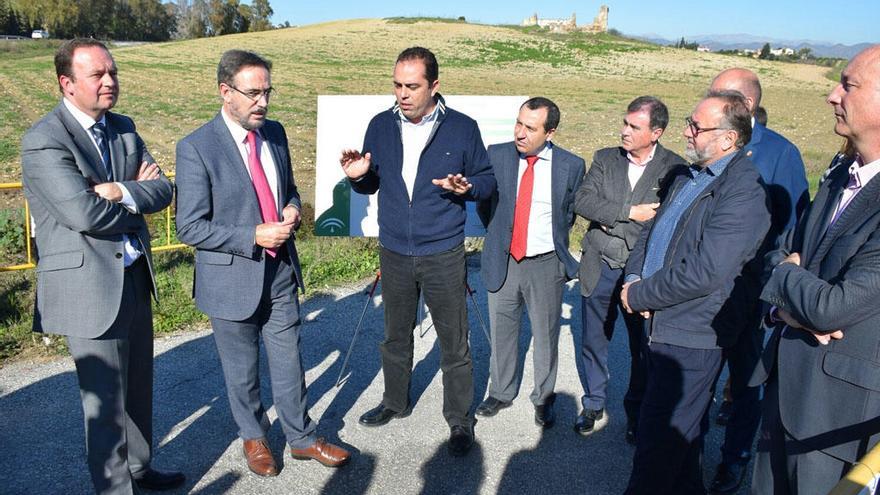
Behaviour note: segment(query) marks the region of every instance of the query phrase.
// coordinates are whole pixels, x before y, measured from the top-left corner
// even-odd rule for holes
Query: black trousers
[[[710,404],[712,386],[720,370],[722,354],[721,349],[694,349],[654,342],[647,345],[647,386],[639,417],[637,443],[633,461],[633,468],[625,494],[678,495],[706,493],[702,479],[701,456],[704,436],[708,429],[706,412]]]
[[[759,326],[760,316],[754,324],[743,330],[734,346],[723,351],[729,370],[732,403],[730,418],[725,430],[724,442],[721,447],[722,463],[748,463],[751,457],[751,449],[761,418],[761,387],[749,387],[748,384],[752,374],[759,361],[763,345],[764,331]]]
[[[466,268],[463,244],[451,250],[426,256],[405,256],[380,247],[380,263],[385,323],[385,340],[381,345],[382,365],[385,383],[383,406],[395,411],[402,411],[409,407],[409,391],[412,373],[414,333],[418,311],[419,297],[422,293],[432,318],[440,348],[444,390],[443,415],[449,425],[472,425],[473,419],[470,410],[474,397],[473,373],[469,345],[466,300]]]

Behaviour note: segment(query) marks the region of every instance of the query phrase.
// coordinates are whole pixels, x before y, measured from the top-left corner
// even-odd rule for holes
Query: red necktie
[[[513,229],[510,250],[510,254],[517,262],[525,257],[527,245],[529,215],[531,207],[534,178],[534,166],[538,159],[535,155],[525,156],[527,163],[527,167],[520,181],[519,190],[515,207]]]
[[[259,152],[258,137],[256,131],[252,130],[248,132],[247,141],[249,147],[248,156],[248,164],[252,181],[260,206],[262,218],[264,223],[278,222],[277,205],[276,200],[269,185],[260,159]],[[274,258],[277,254],[277,250],[266,248],[265,252]]]

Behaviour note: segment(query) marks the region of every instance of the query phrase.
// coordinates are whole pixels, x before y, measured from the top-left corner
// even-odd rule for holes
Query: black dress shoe
[[[450,455],[457,457],[463,456],[472,448],[474,441],[473,427],[468,427],[460,425],[453,425],[451,430],[448,448]]]
[[[733,494],[738,490],[745,477],[748,463],[725,463],[721,462],[718,466],[716,474],[709,487],[709,492],[713,494]]]
[[[142,489],[158,491],[174,489],[182,485],[185,481],[185,474],[175,471],[169,471],[165,472],[152,469],[149,469],[140,477],[134,480],[138,487]]]
[[[594,409],[584,409],[579,415],[574,426],[574,430],[579,434],[586,436],[591,434],[601,428],[605,424],[604,419],[604,409],[592,410]]]
[[[387,408],[382,403],[380,405],[364,413],[359,419],[359,423],[366,426],[379,426],[387,424],[392,418],[402,418],[409,415],[409,409],[402,412],[395,411]]]
[[[635,420],[629,420],[628,418],[626,430],[625,437],[626,442],[631,445],[636,445],[637,421]]]
[[[555,422],[555,413],[554,408],[555,396],[551,396],[544,404],[535,406],[535,411],[534,420],[537,425],[545,429],[547,429],[553,426]]]
[[[511,406],[511,402],[502,401],[491,396],[489,396],[484,400],[482,401],[474,413],[480,416],[489,417],[496,415],[500,410]]]
[[[724,426],[728,425],[730,419],[732,407],[732,401],[724,400],[719,407],[715,420],[718,425]]]

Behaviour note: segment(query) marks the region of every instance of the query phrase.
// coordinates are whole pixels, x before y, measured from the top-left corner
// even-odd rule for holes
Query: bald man
[[[763,346],[764,332],[761,324],[762,306],[759,299],[763,266],[757,261],[747,267],[731,299],[738,309],[736,320],[728,322],[732,334],[739,334],[734,346],[723,349],[729,370],[731,402],[725,401],[719,414],[726,422],[725,440],[721,448],[722,458],[710,487],[711,492],[724,494],[736,492],[744,477],[751,454],[751,448],[760,420],[760,388],[748,386],[748,381],[759,359]],[[741,93],[745,98],[752,116],[752,138],[744,150],[761,175],[766,186],[771,205],[771,227],[763,246],[763,252],[773,249],[783,232],[794,225],[798,215],[809,201],[808,186],[804,165],[798,150],[790,141],[756,121],[754,116],[761,103],[762,89],[757,75],[748,69],[733,68],[719,73],[712,83],[710,91],[732,90]]]
[[[880,304],[880,230],[880,45],[874,45],[854,57],[843,71],[839,83],[826,98],[834,114],[834,132],[852,142],[856,155],[835,168],[819,187],[814,200],[785,242],[766,258],[772,272],[760,298],[776,308],[774,315],[779,321],[754,376],[756,381],[767,380],[761,433],[752,488],[753,493],[814,495],[829,493],[838,481],[857,461],[880,442],[880,379],[877,374],[880,369]]]

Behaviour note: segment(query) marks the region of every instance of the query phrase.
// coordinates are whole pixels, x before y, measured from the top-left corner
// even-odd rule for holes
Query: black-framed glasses
[[[698,123],[694,121],[691,117],[686,117],[685,121],[688,128],[692,133],[693,137],[697,137],[699,134],[710,131],[719,130],[727,130],[723,127],[719,127],[701,128]]]
[[[272,86],[265,90],[260,90],[254,89],[246,91],[243,91],[231,85],[227,85],[253,102],[258,102],[261,97],[265,97],[267,101],[269,100],[272,95],[278,93]]]

